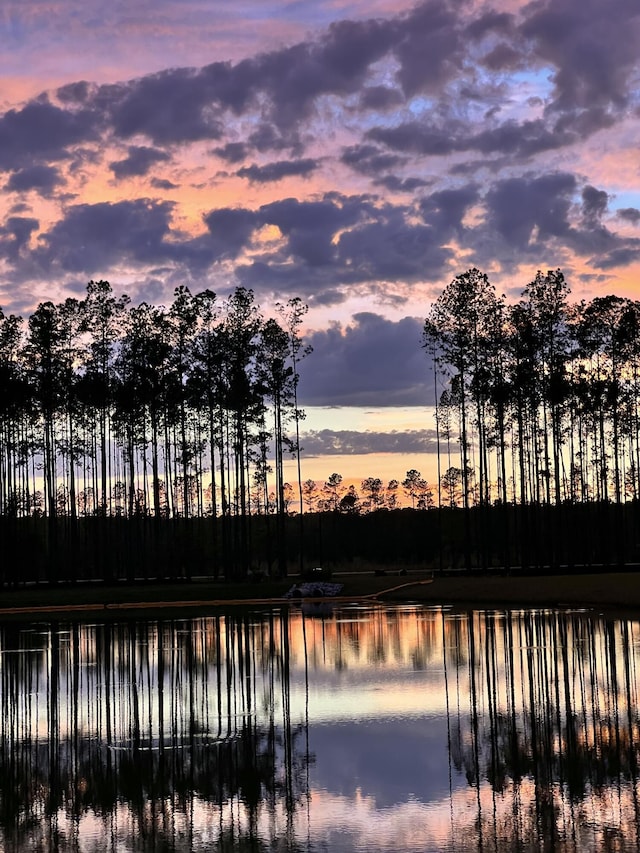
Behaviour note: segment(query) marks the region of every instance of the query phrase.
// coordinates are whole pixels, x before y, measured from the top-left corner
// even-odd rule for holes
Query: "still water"
[[[439,608],[375,605],[306,612],[297,607],[148,621],[0,624],[0,850],[5,851],[319,851],[626,851],[640,848],[640,711],[640,620],[607,618],[592,612],[528,611],[457,611]]]

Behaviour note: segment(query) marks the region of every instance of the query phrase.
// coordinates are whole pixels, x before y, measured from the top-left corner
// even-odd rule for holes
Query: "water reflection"
[[[295,609],[171,621],[0,625],[0,846],[2,850],[115,851],[287,850],[388,851],[637,850],[640,845],[638,780],[640,631],[637,619],[609,619],[586,612],[519,611],[454,613],[436,607],[342,607],[316,616]]]
[[[4,626],[1,643],[0,814],[2,850],[33,848],[74,851],[91,839],[94,850],[180,850],[209,849],[212,840],[223,849],[257,849],[259,817],[266,810],[279,834],[282,815],[293,817],[306,797],[308,752],[300,723],[292,724],[288,701],[289,634],[276,614],[261,622],[221,618],[167,623],[80,625],[27,629]]]

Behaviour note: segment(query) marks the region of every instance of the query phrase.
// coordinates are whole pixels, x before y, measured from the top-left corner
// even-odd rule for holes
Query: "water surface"
[[[202,851],[206,850],[367,851],[627,851],[640,847],[639,724],[638,704],[640,624],[636,618],[615,619],[584,611],[456,611],[439,608],[377,605],[328,607],[307,612],[297,607],[226,613],[192,619],[110,622],[0,624],[0,848],[4,851]]]

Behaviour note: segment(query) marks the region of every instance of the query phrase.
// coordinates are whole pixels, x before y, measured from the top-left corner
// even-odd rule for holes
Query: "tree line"
[[[561,270],[538,272],[515,303],[508,304],[504,295],[498,295],[486,274],[475,268],[456,276],[436,300],[425,321],[422,343],[433,365],[438,471],[436,491],[415,471],[410,471],[402,485],[413,507],[463,507],[516,504],[621,503],[640,499],[640,301],[611,295],[571,304],[570,290]],[[342,478],[334,473],[321,488],[309,480],[302,486],[308,508],[335,509],[397,507],[399,481],[393,480],[385,487],[378,477],[362,480],[360,497],[353,487],[338,501],[336,497]]]
[[[567,283],[561,270],[539,273],[523,290],[520,300],[511,304],[497,294],[487,275],[475,268],[455,277],[435,302],[425,322],[423,343],[433,360],[437,393],[436,418],[439,429],[439,458],[451,460],[451,439],[459,440],[460,499],[463,505],[495,503],[554,503],[586,501],[622,502],[640,497],[640,302],[612,295],[570,303]]]
[[[546,535],[558,544],[562,538],[563,508],[580,504],[616,507],[640,499],[640,301],[611,295],[570,303],[570,289],[561,270],[539,271],[516,302],[508,304],[504,295],[498,295],[487,275],[474,267],[454,278],[434,303],[425,321],[423,344],[433,363],[439,472],[447,464],[446,475],[439,474],[439,504],[462,505],[466,515],[466,562],[471,561],[471,507],[480,510],[488,506],[553,507],[553,526],[547,526]],[[612,509],[614,536],[623,547],[622,512]],[[531,539],[527,526],[531,513],[520,512],[521,534]]]
[[[366,477],[356,489],[335,472],[323,483],[302,479],[300,456],[299,364],[311,352],[300,334],[307,308],[298,297],[272,307],[267,318],[249,289],[238,288],[222,300],[209,290],[194,294],[186,287],[177,288],[170,306],[132,305],[127,296],[116,297],[107,281],[90,281],[83,297],[41,303],[27,320],[0,312],[0,522],[5,539],[23,547],[36,529],[43,542],[35,577],[69,576],[62,564],[71,560],[81,577],[88,559],[93,577],[122,577],[117,560],[104,557],[117,528],[128,579],[137,573],[127,562],[137,553],[148,576],[185,576],[196,537],[199,572],[245,577],[257,563],[280,576],[315,552],[321,557],[322,524],[310,519],[329,512],[352,517],[408,506],[416,510],[463,510],[459,519],[422,520],[437,541],[407,549],[446,565],[533,565],[570,559],[565,531],[579,529],[586,516],[568,507],[597,508],[597,521],[620,562],[629,558],[629,543],[638,538],[640,495],[640,302],[612,295],[573,303],[562,271],[539,272],[513,304],[498,294],[486,275],[474,267],[452,279],[426,316],[422,343],[433,370],[438,475],[432,486],[413,468],[403,481]],[[609,559],[612,550],[599,542],[583,552],[585,562]],[[285,482],[284,459],[291,454],[297,462],[297,482]],[[155,570],[152,565],[178,559],[179,569]],[[354,556],[359,524],[353,521],[349,555]]]
[[[392,479],[386,484],[378,477],[370,476],[361,480],[359,490],[354,483],[346,484],[342,475],[334,471],[322,485],[310,478],[302,484],[303,503],[308,513],[323,512],[337,512],[352,514],[374,512],[381,509],[394,510],[409,502],[412,508],[422,510],[431,509],[435,506],[433,489],[417,469],[410,469],[403,480]]]
[[[223,557],[236,556],[242,566],[248,566],[250,512],[271,511],[276,518],[274,540],[282,538],[285,507],[284,457],[290,453],[299,458],[299,423],[305,414],[298,406],[298,364],[310,352],[298,333],[307,308],[298,297],[274,306],[270,318],[265,318],[250,289],[238,288],[221,302],[209,289],[193,295],[186,286],[177,288],[170,306],[132,305],[127,295],[116,298],[108,281],[90,281],[84,298],[41,303],[27,320],[0,312],[0,516],[6,518],[45,517],[51,521],[53,538],[57,518],[74,522],[87,516],[166,519],[211,518],[217,536],[216,518],[236,516],[238,524],[220,527],[221,536],[233,535],[234,542],[222,541]]]

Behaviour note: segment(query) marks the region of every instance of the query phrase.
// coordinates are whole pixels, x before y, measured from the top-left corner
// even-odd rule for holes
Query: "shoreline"
[[[147,611],[170,611],[173,617],[179,609],[192,613],[196,610],[287,605],[313,601],[341,604],[349,602],[414,603],[468,609],[502,609],[535,608],[571,609],[581,608],[623,611],[640,610],[640,572],[611,572],[585,574],[507,576],[439,576],[424,572],[409,573],[401,577],[394,573],[383,576],[366,573],[333,576],[333,581],[344,584],[339,595],[320,598],[286,598],[285,593],[300,580],[297,576],[259,583],[215,583],[201,580],[182,583],[144,583],[128,586],[81,585],[76,586],[5,589],[0,592],[0,619],[18,616],[28,618],[64,615],[80,617],[85,614],[116,616]]]

